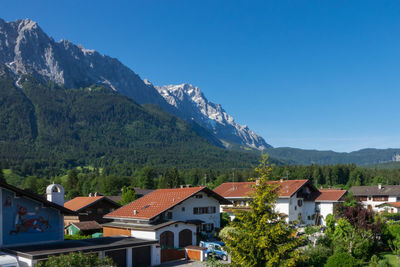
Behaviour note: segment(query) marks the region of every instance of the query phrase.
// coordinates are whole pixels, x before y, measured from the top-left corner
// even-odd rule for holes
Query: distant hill
[[[73,162],[80,165],[93,164],[100,166],[112,165],[113,163],[128,162],[135,164],[152,164],[158,166],[176,166],[180,168],[249,168],[259,161],[259,153],[232,151],[218,147],[220,141],[197,124],[190,125],[183,120],[171,115],[154,105],[139,105],[129,98],[121,95],[106,87],[96,85],[83,88],[66,90],[51,82],[42,82],[30,75],[16,77],[8,68],[0,65],[0,160],[19,163],[27,160],[64,163]]]
[[[309,150],[285,147],[281,147],[277,148],[270,148],[265,151],[274,158],[285,162],[289,164],[298,165],[321,164],[339,164],[337,163],[348,164],[353,163],[359,165],[376,164],[388,162],[391,162],[394,154],[400,153],[400,149],[372,149],[370,148],[348,153],[343,153],[331,151],[327,151]]]

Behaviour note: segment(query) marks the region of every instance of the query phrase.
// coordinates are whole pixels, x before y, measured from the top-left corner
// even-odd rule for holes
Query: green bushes
[[[327,263],[323,266],[328,267],[353,267],[360,266],[359,262],[349,253],[345,252],[340,252],[334,254],[328,258]]]

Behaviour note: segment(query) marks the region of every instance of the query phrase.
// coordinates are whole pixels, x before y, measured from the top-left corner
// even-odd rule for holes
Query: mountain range
[[[248,127],[237,124],[232,117],[225,112],[220,105],[209,102],[197,88],[190,89],[191,85],[154,87],[151,83],[144,81],[133,71],[116,59],[101,54],[94,50],[89,50],[65,40],[57,42],[43,32],[36,22],[28,19],[11,22],[6,22],[0,19],[0,63],[4,64],[18,76],[32,73],[44,80],[49,80],[67,89],[85,87],[95,84],[102,84],[121,94],[129,97],[139,104],[156,104],[166,111],[191,123],[193,121],[210,131],[216,138],[220,139],[222,145],[232,143],[262,150],[271,146],[266,143],[264,139],[252,131]]]
[[[246,126],[238,124],[220,105],[209,101],[199,88],[190,84],[166,85],[154,86],[150,81],[145,80],[118,60],[64,40],[56,41],[47,35],[35,22],[28,19],[9,22],[0,19],[0,159],[25,160],[38,160],[85,161],[109,164],[115,162],[128,161],[140,164],[146,163],[168,165],[228,168],[254,166],[259,158],[260,151],[269,153],[277,164],[331,164],[342,163],[373,164],[391,161],[393,155],[400,153],[400,149],[367,149],[349,153],[345,153],[287,148],[273,148],[260,136]]]

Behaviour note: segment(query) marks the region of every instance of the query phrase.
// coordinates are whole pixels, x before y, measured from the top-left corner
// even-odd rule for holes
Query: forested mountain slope
[[[103,166],[121,162],[129,162],[135,164],[151,164],[159,166],[178,166],[182,168],[194,167],[203,168],[233,168],[249,167],[258,161],[259,154],[231,151],[215,146],[207,132],[198,125],[192,126],[154,106],[140,106],[132,100],[105,87],[97,86],[66,90],[51,82],[40,82],[32,76],[25,75],[16,82],[13,73],[3,66],[0,70],[0,160],[17,163],[29,160],[35,161],[56,162],[60,164],[78,165],[91,164]]]

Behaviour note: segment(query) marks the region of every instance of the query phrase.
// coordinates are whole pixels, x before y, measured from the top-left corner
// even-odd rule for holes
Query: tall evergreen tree
[[[260,179],[255,188],[253,199],[250,203],[251,210],[247,212],[243,211],[237,211],[236,216],[237,220],[231,223],[232,230],[227,232],[223,239],[225,242],[232,258],[233,265],[238,266],[295,266],[301,258],[298,248],[302,242],[300,238],[295,238],[293,234],[295,229],[284,221],[275,210],[274,207],[278,197],[276,185],[266,183],[271,177],[272,168],[267,163],[267,157],[264,156],[261,164],[256,169],[259,175]]]

